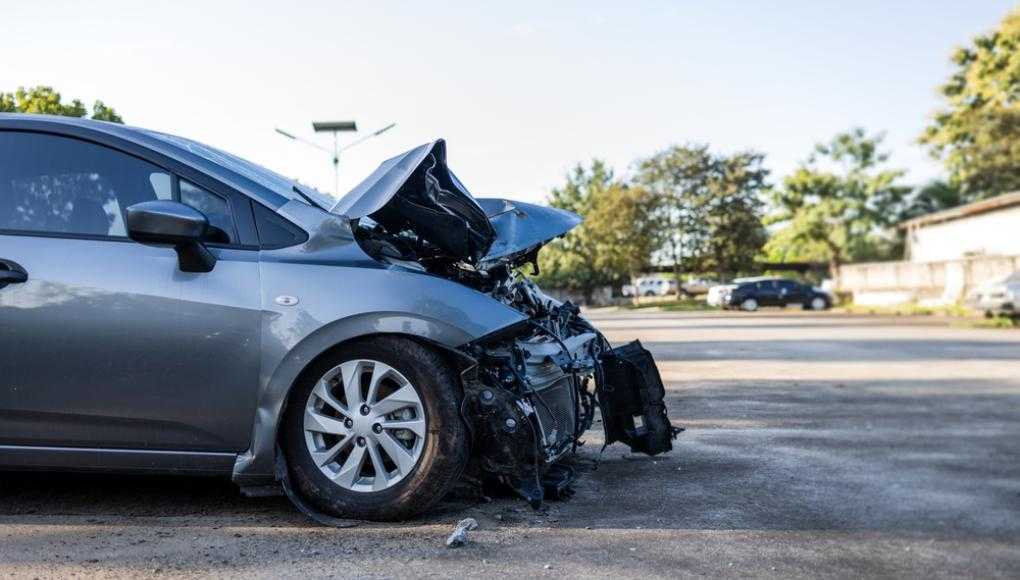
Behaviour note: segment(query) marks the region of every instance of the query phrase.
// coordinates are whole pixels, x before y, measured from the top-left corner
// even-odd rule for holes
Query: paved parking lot
[[[511,498],[484,503],[453,499],[425,519],[400,525],[366,524],[340,531],[311,525],[282,499],[243,499],[228,482],[218,480],[15,474],[0,476],[0,575],[25,577],[245,575],[251,577],[544,576],[665,577],[687,576],[848,577],[1020,577],[1020,331],[953,328],[931,320],[820,315],[778,310],[760,313],[596,313],[593,317],[615,343],[639,337],[656,355],[667,386],[671,416],[688,428],[671,454],[658,458],[634,457],[615,445],[600,456],[601,436],[592,431],[578,461],[582,474],[575,498],[537,513]],[[482,524],[467,548],[448,550],[442,544],[453,523],[470,515]]]

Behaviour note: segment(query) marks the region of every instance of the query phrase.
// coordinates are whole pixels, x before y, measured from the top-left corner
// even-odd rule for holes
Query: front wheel
[[[757,310],[759,305],[757,300],[754,298],[748,298],[741,302],[740,306],[742,310],[750,312]]]
[[[332,516],[383,521],[405,519],[428,510],[454,486],[468,460],[468,433],[459,413],[462,394],[457,375],[438,354],[413,340],[391,337],[377,337],[353,343],[309,369],[295,388],[287,408],[283,430],[283,447],[297,492],[317,507]]]
[[[810,308],[813,310],[818,311],[826,309],[828,305],[827,301],[823,298],[819,296],[815,296],[810,302]]]

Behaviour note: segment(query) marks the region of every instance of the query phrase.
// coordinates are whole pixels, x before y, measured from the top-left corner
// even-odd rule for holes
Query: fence
[[[959,302],[973,289],[987,282],[1020,270],[1020,256],[993,257],[983,256],[959,260],[930,262],[881,262],[856,264],[841,266],[838,277],[839,291],[852,294],[855,304],[876,305],[915,302],[926,304],[950,304]]]

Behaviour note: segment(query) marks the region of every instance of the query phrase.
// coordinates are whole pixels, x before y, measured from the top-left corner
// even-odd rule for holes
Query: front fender
[[[272,481],[279,420],[291,388],[307,365],[336,345],[355,338],[376,334],[400,334],[423,339],[452,349],[525,319],[524,315],[482,293],[443,278],[393,267],[386,267],[374,262],[338,265],[287,259],[287,251],[277,261],[265,260],[260,263],[263,307],[261,372],[250,448],[238,457],[233,474],[234,481],[241,485],[260,485]]]

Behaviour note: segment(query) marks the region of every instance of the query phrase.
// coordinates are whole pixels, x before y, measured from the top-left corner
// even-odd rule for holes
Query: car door
[[[254,411],[259,364],[259,276],[257,251],[237,247],[230,208],[225,199],[184,181],[153,163],[89,141],[43,133],[0,131],[0,261],[25,273],[25,279],[0,288],[0,444],[135,449],[238,451],[247,447]],[[219,260],[212,273],[181,273],[173,248],[140,245],[126,238],[123,213],[127,206],[141,201],[177,198],[206,212],[220,237],[209,247]]]
[[[756,283],[757,299],[760,305],[765,306],[775,306],[781,304],[779,290],[775,280],[768,280]]]
[[[807,298],[806,288],[801,284],[788,280],[780,280],[778,284],[780,295],[780,302],[784,305],[804,303]]]

